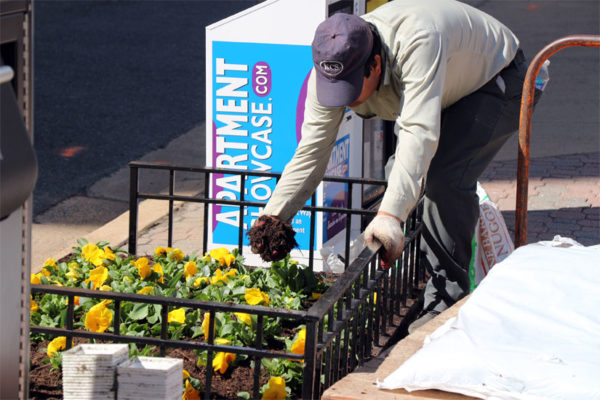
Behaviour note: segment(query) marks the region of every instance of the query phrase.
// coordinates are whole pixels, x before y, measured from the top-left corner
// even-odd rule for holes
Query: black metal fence
[[[254,359],[254,373],[253,398],[259,398],[261,363],[262,358],[285,358],[303,361],[302,399],[318,398],[325,389],[374,355],[390,341],[401,326],[409,305],[417,296],[426,275],[420,263],[421,204],[414,209],[405,225],[406,239],[404,251],[398,262],[388,270],[379,269],[378,246],[365,249],[350,263],[350,238],[352,215],[361,215],[361,229],[376,211],[350,208],[316,207],[314,195],[311,206],[303,208],[311,213],[311,238],[310,249],[314,248],[315,217],[318,212],[332,212],[346,214],[345,271],[308,310],[302,311],[196,300],[110,292],[32,284],[31,293],[45,293],[68,296],[67,314],[63,328],[31,326],[31,332],[67,337],[67,348],[71,347],[73,337],[80,337],[159,346],[163,356],[166,348],[181,348],[207,350],[207,366],[212,365],[213,353],[217,351],[245,354]],[[242,186],[246,176],[264,176],[278,179],[279,174],[163,165],[132,162],[131,170],[129,252],[135,255],[137,238],[137,212],[139,199],[161,199],[169,202],[168,246],[172,246],[173,215],[173,201],[199,202],[204,204],[204,250],[206,252],[208,204],[216,204],[238,206],[242,216],[245,207],[256,207],[264,204],[243,200],[244,187],[240,192],[243,197],[239,200],[211,199],[206,196],[182,196],[174,194],[174,184],[177,170],[202,174],[204,178],[204,193],[207,194],[211,173],[241,175]],[[256,340],[253,347],[224,346],[215,344],[213,329],[217,312],[242,312],[257,316]],[[160,338],[120,335],[120,315],[123,302],[161,304],[162,323]],[[306,325],[305,355],[263,349],[263,325],[265,318],[279,318]],[[74,296],[114,300],[113,333],[97,333],[74,329]],[[206,342],[168,339],[168,308],[184,307],[209,313],[209,336]],[[170,178],[169,195],[142,193],[138,191],[138,169],[168,169]],[[352,204],[353,185],[386,185],[383,180],[325,177],[326,181],[341,182],[347,185],[349,196],[347,204]],[[211,368],[206,368],[204,399],[210,398],[213,373]],[[243,231],[239,230],[239,250],[243,252],[242,239]],[[310,268],[314,267],[312,249],[310,255]]]

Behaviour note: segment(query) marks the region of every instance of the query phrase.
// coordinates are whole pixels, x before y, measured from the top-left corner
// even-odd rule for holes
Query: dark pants
[[[423,314],[429,312],[437,313],[444,310],[469,293],[470,285],[468,271],[472,250],[472,240],[479,215],[479,205],[476,190],[477,180],[506,141],[518,130],[521,94],[527,65],[520,49],[513,62],[499,73],[505,84],[505,92],[500,89],[496,76],[480,89],[465,97],[443,111],[441,118],[441,132],[439,146],[428,171],[424,195],[424,230],[421,248],[430,278],[425,289]]]

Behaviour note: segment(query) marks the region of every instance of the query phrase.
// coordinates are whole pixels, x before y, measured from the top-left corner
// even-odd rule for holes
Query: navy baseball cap
[[[325,106],[348,106],[358,99],[362,91],[364,74],[364,67],[367,62],[373,46],[373,35],[367,22],[356,15],[342,13],[338,13],[323,21],[317,28],[312,45],[313,58],[316,74],[317,97],[320,103]]]

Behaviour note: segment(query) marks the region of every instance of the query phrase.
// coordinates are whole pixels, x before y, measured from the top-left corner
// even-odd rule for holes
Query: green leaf
[[[239,398],[243,399],[248,400],[250,399],[250,395],[249,392],[244,391],[242,392],[238,392],[237,394],[238,398]]]
[[[171,280],[168,285],[168,288],[174,288],[177,284],[181,278],[184,272],[182,269],[175,274]]]
[[[88,245],[88,241],[84,238],[79,238],[78,240],[77,238],[77,243],[82,247],[86,245],[87,243]]]
[[[236,287],[233,289],[231,294],[234,296],[245,295],[245,292],[247,288],[244,286],[238,286],[240,287]]]
[[[141,320],[147,318],[149,310],[148,306],[150,306],[148,304],[138,303],[136,303],[131,311],[128,315],[130,319],[137,320]]]
[[[203,332],[201,326],[192,326],[191,328],[192,334],[192,338],[195,338],[203,335]]]
[[[60,316],[60,325],[58,326],[66,326],[67,313],[67,309],[65,309],[61,311]]]
[[[155,314],[148,316],[147,319],[148,323],[152,324],[156,324],[160,319],[160,315],[159,313],[155,313]]]
[[[220,333],[221,336],[227,336],[233,333],[234,331],[234,329],[233,324],[229,323],[231,324],[226,324],[223,326],[222,327]]]

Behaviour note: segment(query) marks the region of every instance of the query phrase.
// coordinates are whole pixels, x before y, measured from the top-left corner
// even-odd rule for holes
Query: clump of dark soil
[[[250,240],[251,249],[253,253],[259,254],[264,261],[278,261],[284,258],[293,248],[298,246],[295,237],[295,233],[290,223],[285,222],[277,217],[262,215],[247,233]]]

